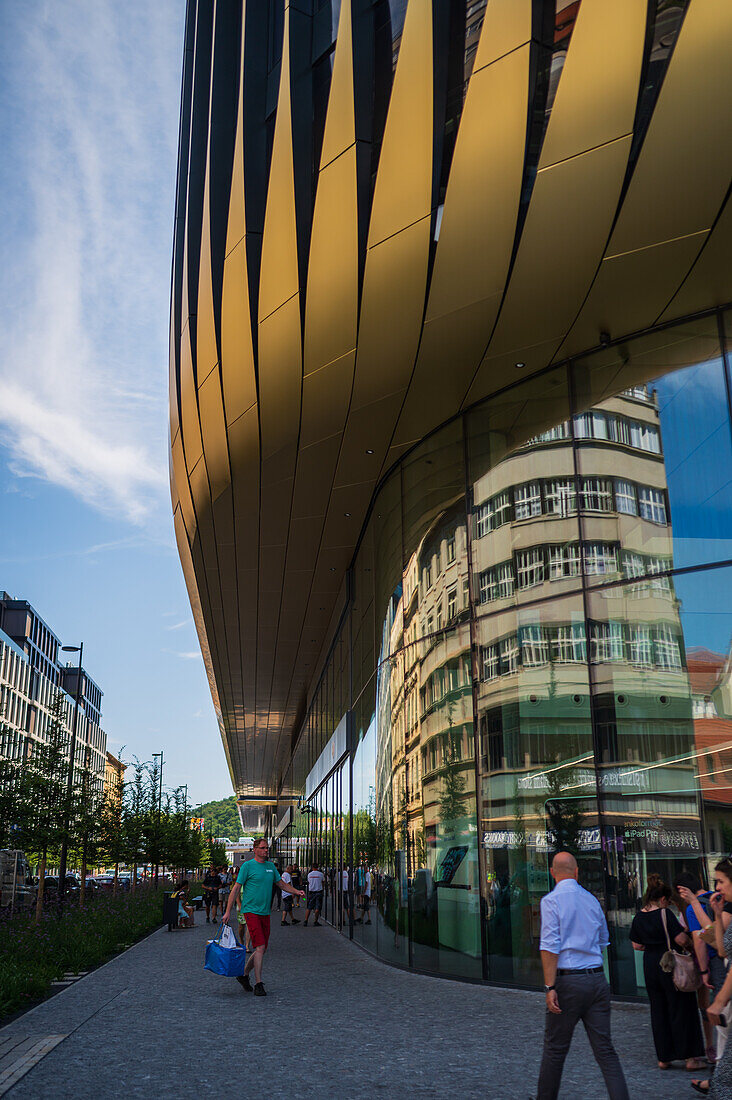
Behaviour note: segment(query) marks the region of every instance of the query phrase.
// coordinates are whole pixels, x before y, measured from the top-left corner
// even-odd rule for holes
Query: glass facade
[[[420,970],[531,987],[540,986],[539,900],[549,888],[550,854],[560,846],[577,854],[582,882],[602,900],[610,922],[609,977],[616,994],[643,995],[643,977],[627,933],[648,873],[694,869],[707,879],[714,862],[732,849],[732,437],[730,370],[722,314],[711,314],[571,361],[514,385],[444,426],[409,452],[380,486],[349,574],[348,595],[329,655],[307,713],[283,785],[282,807],[293,804],[293,824],[279,836],[279,858],[305,866],[316,859],[326,872],[326,919],[385,960]],[[370,905],[360,904],[370,882]]]

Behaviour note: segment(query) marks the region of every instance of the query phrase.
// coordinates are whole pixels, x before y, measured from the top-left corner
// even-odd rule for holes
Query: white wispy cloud
[[[0,441],[8,448],[10,468],[17,477],[41,478],[74,493],[95,507],[143,526],[168,509],[166,448],[168,300],[184,0],[138,1],[121,5],[115,0],[55,0],[30,6],[6,4],[0,14],[2,139],[4,168],[0,168],[0,202],[14,214],[4,221],[0,234],[5,259],[0,276]]]
[[[171,631],[175,631],[183,628],[190,625],[193,625],[193,621],[191,618],[187,618],[179,622],[165,627],[166,630]]]

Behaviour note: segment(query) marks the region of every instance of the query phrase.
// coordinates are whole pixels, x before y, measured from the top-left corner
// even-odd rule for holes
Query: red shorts
[[[251,939],[253,947],[262,947],[267,948],[270,935],[270,915],[265,916],[251,913],[245,913],[244,915]]]

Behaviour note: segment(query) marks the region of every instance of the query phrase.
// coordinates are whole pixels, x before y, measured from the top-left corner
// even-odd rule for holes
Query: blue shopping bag
[[[207,943],[204,968],[221,976],[236,977],[243,975],[247,956],[246,949],[238,944],[231,929],[227,925],[222,924],[217,937]]]

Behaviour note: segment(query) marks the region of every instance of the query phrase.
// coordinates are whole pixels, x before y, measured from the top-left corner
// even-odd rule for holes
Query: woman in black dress
[[[674,1060],[685,1060],[687,1070],[701,1069],[704,1046],[696,994],[679,992],[673,982],[673,975],[661,969],[660,962],[668,947],[661,913],[665,910],[669,937],[672,943],[682,948],[690,946],[691,941],[676,917],[668,908],[673,891],[656,875],[649,875],[643,909],[636,914],[630,929],[630,936],[634,949],[644,952],[644,974],[650,1005],[652,1030],[659,1068],[668,1069]]]

